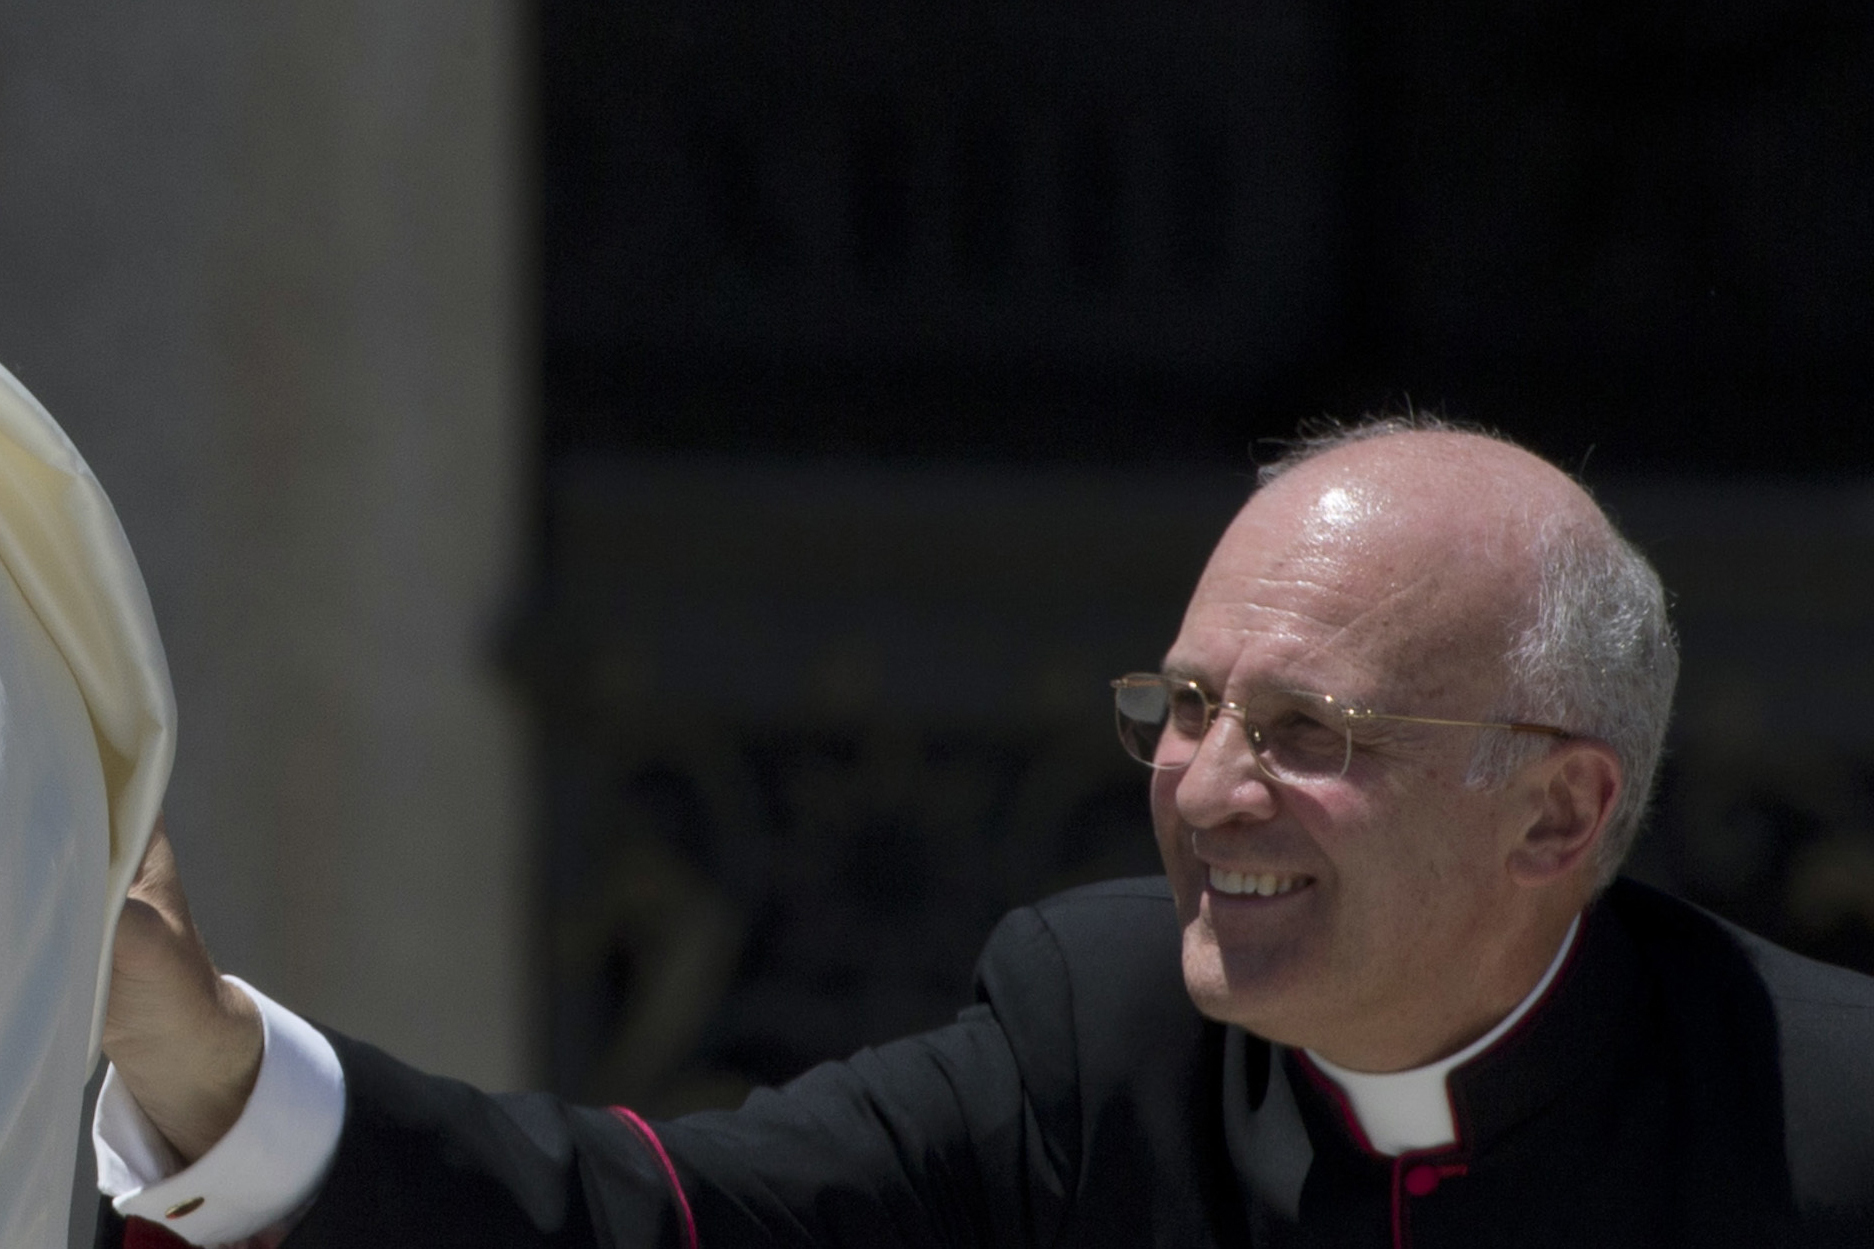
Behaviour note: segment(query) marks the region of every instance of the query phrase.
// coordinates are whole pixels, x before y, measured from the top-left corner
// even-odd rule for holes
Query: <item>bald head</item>
[[[1229,578],[1230,557],[1258,544],[1288,542],[1288,570],[1298,576],[1379,587],[1382,612],[1352,625],[1384,636],[1379,666],[1414,665],[1431,692],[1450,684],[1454,669],[1495,685],[1489,718],[1550,722],[1611,744],[1621,759],[1627,783],[1598,859],[1604,884],[1625,857],[1643,816],[1661,751],[1679,660],[1657,575],[1577,482],[1550,463],[1502,439],[1415,416],[1372,420],[1299,443],[1288,455],[1261,469],[1261,488],[1225,534],[1192,607]],[[1497,780],[1542,742],[1500,736],[1483,740],[1473,775],[1478,784]]]
[[[1356,631],[1376,666],[1397,671],[1409,666],[1429,681],[1444,682],[1459,674],[1498,680],[1517,637],[1539,614],[1545,552],[1559,534],[1572,533],[1588,544],[1619,541],[1604,516],[1579,486],[1547,462],[1500,440],[1462,431],[1406,429],[1344,438],[1280,464],[1224,535],[1192,606],[1193,610],[1241,596],[1229,583],[1251,564],[1245,556],[1280,551],[1281,557],[1261,573],[1311,582],[1354,609],[1343,627]]]
[[[1330,439],[1312,441],[1261,471],[1261,495],[1276,498],[1298,491],[1334,496],[1328,510],[1351,519],[1441,529],[1482,551],[1516,556],[1537,527],[1561,523],[1612,532],[1603,515],[1581,487],[1553,465],[1513,444],[1475,432],[1388,422],[1353,427]]]

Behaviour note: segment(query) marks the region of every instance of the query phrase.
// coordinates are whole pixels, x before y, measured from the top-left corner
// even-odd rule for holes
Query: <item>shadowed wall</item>
[[[529,884],[514,709],[493,673],[497,627],[514,585],[530,411],[521,144],[523,32],[512,4],[77,5],[11,5],[0,67],[0,355],[61,419],[112,495],[142,562],[170,655],[181,710],[180,751],[167,813],[199,921],[223,963],[311,1016],[370,1035],[414,1059],[495,1086],[526,1082],[534,1070],[523,1003]]]

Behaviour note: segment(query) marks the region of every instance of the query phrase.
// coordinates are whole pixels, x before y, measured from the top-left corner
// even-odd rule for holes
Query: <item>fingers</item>
[[[192,1160],[214,1144],[239,1115],[258,1069],[263,1042],[259,1016],[245,994],[223,983],[192,920],[171,845],[160,819],[122,909],[113,951],[113,975],[102,1047],[139,1104],[185,1160]]]
[[[114,1045],[155,1031],[160,1032],[207,1008],[219,977],[192,920],[164,823],[160,815],[120,916],[113,952],[113,984],[105,1035],[105,1049],[115,1060]]]
[[[163,915],[172,927],[193,927],[171,844],[167,836],[165,821],[159,814],[146,848],[143,859],[129,889],[129,897],[141,901]]]

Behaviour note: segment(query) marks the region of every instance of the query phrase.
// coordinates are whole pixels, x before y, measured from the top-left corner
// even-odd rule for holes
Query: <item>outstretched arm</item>
[[[325,1118],[332,1148],[282,1203],[251,1203],[274,1213],[217,1236],[196,1225],[208,1207],[166,1225],[204,1244],[292,1227],[291,1245],[635,1245],[676,1247],[712,1243],[974,1249],[1051,1242],[1074,1184],[1079,1081],[1069,990],[1052,936],[1035,913],[1007,920],[985,956],[984,999],[943,1028],[818,1068],[781,1090],[757,1093],[743,1109],[652,1125],[621,1109],[580,1109],[543,1095],[489,1096],[452,1081],[423,1075],[366,1046],[337,1037],[313,1039],[333,1063],[339,1102]],[[316,1136],[303,1109],[314,1100],[278,1093],[283,1020],[219,979],[188,916],[167,844],[159,838],[139,879],[120,943],[107,1038],[120,1078],[191,1167],[164,1183],[189,1205],[199,1176],[228,1162],[286,1153],[248,1142]],[[163,1223],[168,1195],[151,1207],[150,1188],[117,1204],[144,1200],[143,1217]],[[1180,1014],[1196,1017],[1172,981]]]

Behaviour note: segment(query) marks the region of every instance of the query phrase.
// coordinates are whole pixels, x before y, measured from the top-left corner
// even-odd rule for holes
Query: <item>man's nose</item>
[[[1277,803],[1273,785],[1258,760],[1240,714],[1233,707],[1221,709],[1178,779],[1175,799],[1181,819],[1194,828],[1214,827],[1233,819],[1267,820],[1275,815]]]

